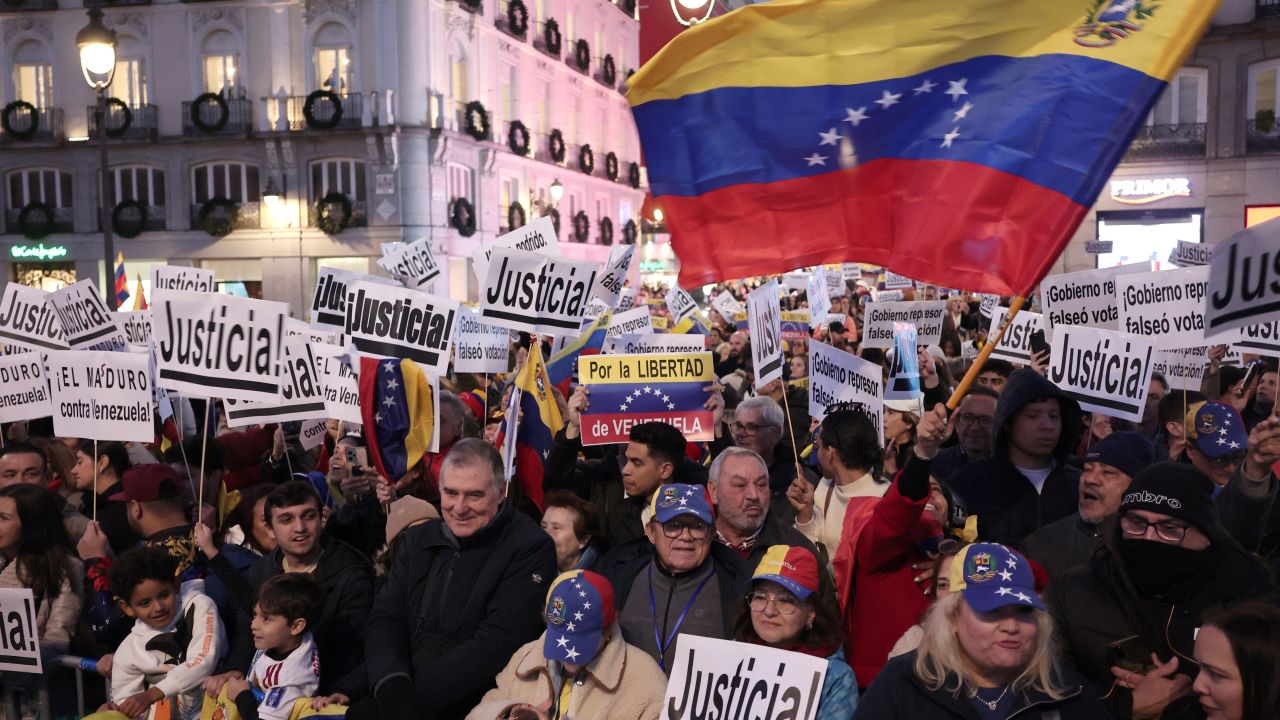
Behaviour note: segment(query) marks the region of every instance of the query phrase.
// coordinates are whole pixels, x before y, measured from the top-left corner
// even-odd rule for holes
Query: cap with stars
[[[1244,423],[1234,408],[1219,402],[1202,402],[1191,406],[1184,420],[1184,426],[1187,438],[1194,441],[1196,449],[1211,460],[1234,454],[1240,454],[1247,451],[1248,433]]]
[[[709,525],[714,524],[714,514],[708,490],[705,486],[675,483],[663,485],[655,493],[651,502],[651,509],[655,518],[658,523],[665,523],[681,515],[693,515]]]
[[[602,635],[615,619],[614,594],[611,584],[603,576],[589,571],[575,570],[560,574],[549,589],[545,610],[546,632],[544,642],[544,655],[547,660],[583,665],[590,663],[598,652]]]
[[[1026,606],[1044,610],[1045,606],[1036,592],[1034,574],[1029,561],[1017,552],[1003,545],[992,543],[975,543],[964,547],[953,560],[950,572],[950,587],[952,592],[961,592],[968,605],[974,610],[980,612],[989,612],[1011,605]]]

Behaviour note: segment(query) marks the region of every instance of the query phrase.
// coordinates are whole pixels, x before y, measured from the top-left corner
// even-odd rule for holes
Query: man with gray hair
[[[430,501],[437,501],[440,496],[439,480],[442,466],[454,445],[463,435],[467,410],[461,399],[455,393],[445,390],[440,392],[438,425],[439,429],[439,451],[434,453],[429,452],[424,456],[427,467],[426,483]],[[501,470],[497,475],[502,476]]]
[[[552,538],[505,500],[502,460],[495,448],[474,437],[457,441],[440,467],[441,517],[406,531],[394,562],[374,602],[365,635],[372,699],[354,706],[347,717],[392,720],[432,718],[440,720],[462,719],[475,706],[514,651],[543,632],[541,612],[547,591],[558,570]]]
[[[784,412],[781,406],[770,397],[757,396],[741,402],[735,411],[734,422],[729,426],[734,443],[737,447],[752,451],[762,459],[768,470],[770,505],[774,513],[787,524],[794,522],[795,512],[786,498],[786,492],[796,478],[796,451],[787,432]],[[812,485],[815,478],[807,478]]]

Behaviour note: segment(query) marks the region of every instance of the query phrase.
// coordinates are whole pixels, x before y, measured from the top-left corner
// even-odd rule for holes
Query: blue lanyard
[[[653,565],[651,564],[648,570],[648,587],[649,601],[654,620],[654,639],[659,652],[659,665],[665,671],[665,656],[667,649],[672,643],[687,615],[696,601],[701,591],[714,574],[714,570],[697,586],[678,617],[667,638],[665,644],[661,638],[656,611],[656,604],[652,581]],[[674,581],[671,592],[675,591]]]

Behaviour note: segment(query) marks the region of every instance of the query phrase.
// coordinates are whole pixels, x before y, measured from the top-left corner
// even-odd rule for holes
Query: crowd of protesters
[[[411,458],[405,477],[384,478],[369,460],[362,428],[331,421],[323,444],[304,452],[294,423],[230,430],[219,407],[181,398],[177,437],[146,446],[56,437],[48,420],[10,423],[0,455],[0,587],[33,590],[45,675],[0,674],[6,703],[33,718],[37,685],[48,687],[55,717],[75,716],[75,678],[54,660],[64,654],[91,659],[105,682],[84,684],[84,699],[104,716],[194,718],[214,707],[224,716],[287,718],[316,714],[388,720],[658,718],[682,634],[782,649],[820,658],[828,666],[815,716],[824,720],[900,718],[1191,718],[1274,720],[1280,716],[1280,486],[1273,468],[1280,458],[1276,363],[1265,357],[1252,377],[1215,347],[1200,389],[1176,390],[1155,374],[1141,424],[1087,412],[1044,377],[1044,355],[1024,368],[989,360],[954,412],[943,405],[988,337],[978,298],[922,286],[916,296],[948,301],[941,342],[919,349],[922,398],[885,403],[883,433],[859,407],[833,407],[820,419],[807,415],[808,343],[824,342],[887,367],[886,353],[860,344],[866,285],[852,284],[808,339],[788,343],[784,379],[756,387],[748,334],[717,315],[705,334],[719,380],[708,395],[716,440],[692,444],[671,424],[641,423],[617,446],[582,446],[581,417],[591,404],[585,387],[555,397],[565,422],[545,457],[521,457],[509,484],[503,460],[505,393],[536,338],[513,339],[513,375],[444,377],[436,426],[440,450]],[[783,307],[804,307],[804,293],[791,293]]]

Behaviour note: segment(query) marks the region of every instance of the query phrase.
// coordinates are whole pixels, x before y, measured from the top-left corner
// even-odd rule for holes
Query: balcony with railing
[[[32,110],[32,106],[26,103],[12,103],[4,109],[4,118],[3,141],[12,143],[60,141],[64,138],[63,121],[63,112],[60,108],[46,107]]]
[[[351,200],[351,217],[346,227],[350,228],[357,227],[368,227],[369,221],[367,200]],[[307,222],[309,227],[317,227],[320,216],[320,202],[310,202],[307,208]]]
[[[244,229],[257,229],[261,227],[261,202],[236,202],[237,209],[234,223],[232,225],[233,230]],[[194,230],[203,230],[200,217],[203,204],[195,203],[190,206],[190,227]]]
[[[1256,5],[1256,14],[1258,18],[1276,17],[1280,17],[1280,0],[1257,0]]]
[[[166,207],[162,205],[147,205],[143,207],[145,215],[140,218],[136,210],[129,208],[121,213],[120,221],[129,224],[136,223],[139,219],[143,219],[142,226],[142,231],[162,231],[166,229]],[[95,213],[94,226],[101,232],[101,224],[97,213]]]
[[[183,135],[189,137],[216,136],[245,136],[253,131],[253,103],[246,98],[223,98],[221,104],[216,100],[192,101],[182,102]]]
[[[545,35],[546,29],[546,23],[543,21],[536,24],[530,31],[534,33],[533,38],[533,45],[536,49],[553,58],[560,58],[564,51],[565,41],[561,33],[561,47],[554,50],[547,46]],[[559,32],[563,33],[563,29]]]
[[[360,129],[363,124],[363,96],[359,93],[350,93],[333,95],[312,93],[311,95],[289,97],[287,105],[288,127],[290,131],[315,130]],[[331,97],[337,97],[337,102],[332,101]]]
[[[70,207],[56,207],[51,209],[53,222],[49,229],[50,233],[74,233],[74,209]],[[23,208],[6,208],[4,216],[7,233],[18,234],[22,233],[20,218],[23,212]]]
[[[1246,154],[1263,154],[1280,153],[1280,128],[1274,120],[1260,120],[1256,119],[1247,122],[1246,131]]]
[[[1203,158],[1206,153],[1206,123],[1186,123],[1174,125],[1143,125],[1132,142],[1125,157],[1125,161],[1135,161],[1189,158]]]
[[[509,0],[504,0],[500,5],[499,11],[494,18],[494,23],[497,28],[504,33],[512,37],[520,40],[524,40],[528,37],[530,24],[528,12],[526,4],[523,14],[523,20],[525,27],[522,32],[517,32],[517,28],[513,27],[511,23],[512,12]],[[520,22],[519,17],[515,21]]]
[[[0,14],[11,13],[22,13],[34,11],[51,10],[58,10],[57,0],[0,0]]]
[[[106,108],[105,128],[108,138],[113,139],[154,142],[158,137],[158,107],[149,104],[132,107],[127,106],[122,103],[109,103]],[[90,137],[96,137],[98,120],[96,106],[89,106],[87,110]]]

